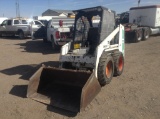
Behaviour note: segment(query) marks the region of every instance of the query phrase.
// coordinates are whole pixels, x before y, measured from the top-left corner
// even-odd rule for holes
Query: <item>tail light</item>
[[[57,40],[58,39],[60,38],[60,32],[58,31],[57,30],[55,35]]]
[[[59,26],[62,27],[63,25],[63,21],[61,20],[59,20]]]

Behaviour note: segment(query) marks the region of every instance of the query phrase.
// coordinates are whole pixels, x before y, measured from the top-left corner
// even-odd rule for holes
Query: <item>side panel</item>
[[[0,33],[3,34],[5,33],[6,29],[6,25],[2,26],[0,26]]]
[[[157,8],[157,9],[156,13],[157,11],[156,17],[156,21],[155,26],[160,27],[160,8]]]
[[[125,35],[124,28],[121,24],[120,26],[119,37],[119,51],[123,53],[123,56],[125,56]]]
[[[100,42],[104,40],[106,37],[110,35],[115,28],[115,22],[112,21],[115,21],[115,17],[114,19],[115,16],[113,12],[104,10],[103,13],[101,29]]]
[[[66,43],[66,44],[62,46],[61,51],[60,60],[58,61],[61,61],[61,57],[62,55],[66,55],[70,49],[71,45],[71,42],[70,42]]]
[[[13,20],[8,20],[8,22],[5,27],[6,27],[6,31],[5,31],[7,35],[13,34],[14,32],[15,26],[13,26]]]
[[[14,25],[14,21],[13,19],[11,24],[7,24],[6,27],[6,34],[11,35],[11,34],[15,34],[17,30],[17,26]]]
[[[145,9],[136,9],[130,10],[129,21],[129,23],[135,23],[140,25],[153,27],[157,27],[158,23],[156,26],[156,19],[157,9],[159,8],[149,8]]]

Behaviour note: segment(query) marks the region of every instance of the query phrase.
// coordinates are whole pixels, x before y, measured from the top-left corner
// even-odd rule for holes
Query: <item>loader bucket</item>
[[[34,100],[47,104],[60,108],[74,112],[78,112],[84,109],[100,91],[101,87],[97,79],[95,78],[94,73],[82,71],[72,70],[61,69],[48,67],[41,67],[30,79],[27,92],[27,97],[31,98]]]

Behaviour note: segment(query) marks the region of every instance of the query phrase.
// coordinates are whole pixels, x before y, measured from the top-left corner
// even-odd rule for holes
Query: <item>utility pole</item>
[[[18,16],[20,19],[20,9],[19,4],[19,0],[18,1]]]
[[[16,17],[19,17],[20,19],[20,9],[19,4],[19,0],[16,0]]]
[[[18,12],[17,9],[17,0],[16,1],[16,18],[18,16],[17,13]]]
[[[49,8],[49,0],[48,1],[48,10]]]
[[[138,7],[139,7],[141,0],[138,0]]]

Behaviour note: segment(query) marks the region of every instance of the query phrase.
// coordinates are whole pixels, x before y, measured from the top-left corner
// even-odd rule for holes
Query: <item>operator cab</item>
[[[86,52],[88,54],[94,55],[92,54],[94,54],[97,47],[100,43],[101,42],[114,30],[115,26],[115,12],[112,11],[106,8],[99,6],[97,7],[90,8],[86,9],[83,9],[75,11],[74,12],[76,15],[75,20],[74,31],[74,35],[72,45],[72,50],[79,49],[87,49]]]

